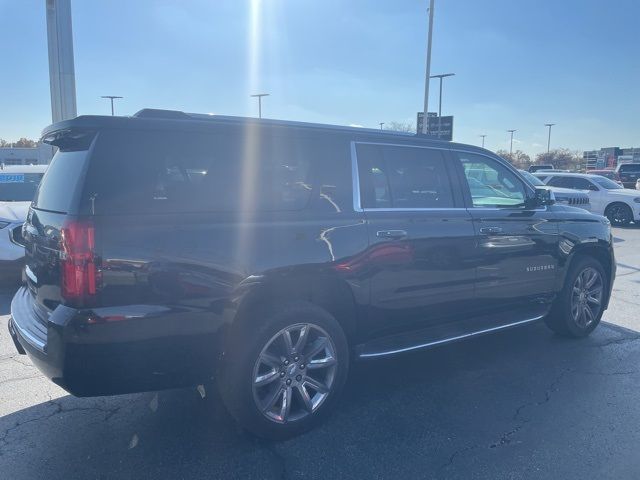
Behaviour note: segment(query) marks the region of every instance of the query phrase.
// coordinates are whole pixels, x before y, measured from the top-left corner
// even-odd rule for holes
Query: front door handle
[[[503,229],[500,227],[490,226],[492,227],[484,227],[480,228],[480,233],[485,234],[495,234],[502,233]]]
[[[408,235],[406,231],[404,230],[387,230],[383,231],[377,231],[376,235],[380,238],[395,239],[403,238],[407,236]]]

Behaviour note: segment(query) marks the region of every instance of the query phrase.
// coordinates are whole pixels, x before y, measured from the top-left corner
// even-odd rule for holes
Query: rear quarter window
[[[59,150],[54,156],[37,189],[34,200],[34,207],[39,209],[62,213],[67,213],[73,210],[77,195],[83,181],[83,177],[85,172],[88,154],[88,150],[81,150],[67,151]]]
[[[90,166],[84,198],[95,197],[95,214],[185,213],[194,212],[229,212],[247,210],[270,211],[293,211],[305,208],[312,194],[310,152],[305,140],[289,135],[265,135],[258,131],[197,133],[183,132],[101,131]]]

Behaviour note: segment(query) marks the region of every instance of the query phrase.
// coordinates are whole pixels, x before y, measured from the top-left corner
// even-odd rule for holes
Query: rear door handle
[[[380,238],[396,239],[403,238],[407,236],[407,231],[403,230],[386,230],[384,231],[377,231],[376,235]]]
[[[495,234],[502,233],[503,229],[500,227],[491,226],[493,227],[484,227],[480,228],[480,233],[485,234]]]

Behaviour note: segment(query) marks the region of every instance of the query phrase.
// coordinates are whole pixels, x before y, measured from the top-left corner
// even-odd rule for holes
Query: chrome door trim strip
[[[395,350],[374,353],[362,354],[357,355],[360,358],[373,358],[402,353],[428,347],[447,343],[482,334],[500,330],[520,325],[534,322],[542,319],[546,315],[542,315],[532,318],[504,325],[481,330],[474,332],[444,339]]]

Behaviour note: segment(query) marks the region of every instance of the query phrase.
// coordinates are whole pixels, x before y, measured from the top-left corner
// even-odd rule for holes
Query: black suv
[[[261,436],[281,438],[302,432],[329,411],[345,381],[350,361],[389,356],[542,320],[559,335],[587,336],[597,325],[609,300],[615,269],[609,221],[580,209],[555,204],[549,191],[532,187],[511,165],[487,150],[414,135],[322,125],[144,110],[132,117],[84,116],[50,126],[43,133],[43,140],[59,148],[40,186],[24,227],[26,250],[25,284],[12,300],[9,329],[21,354],[26,352],[51,380],[77,396],[105,395],[204,383],[214,379],[230,412],[246,428]]]
[[[640,163],[625,163],[617,165],[616,171],[618,174],[620,180],[625,188],[635,189],[637,180],[640,179]]]

